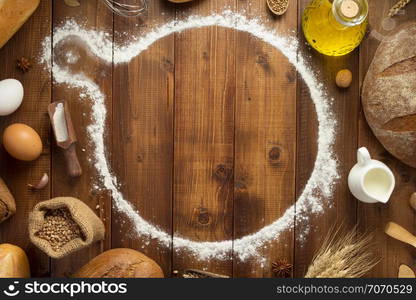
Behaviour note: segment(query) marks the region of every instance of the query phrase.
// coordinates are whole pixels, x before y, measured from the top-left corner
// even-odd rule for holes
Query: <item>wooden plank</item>
[[[383,260],[367,275],[370,277],[397,277],[398,269],[400,264],[406,264],[412,267],[414,263],[413,251],[410,246],[404,244],[390,238],[384,234],[384,227],[388,221],[392,221],[396,222],[405,227],[412,232],[416,232],[414,211],[409,207],[408,202],[410,196],[415,190],[414,183],[416,179],[416,170],[400,162],[385,150],[372,133],[366,122],[365,117],[362,111],[359,120],[359,146],[364,146],[368,148],[370,153],[374,159],[379,159],[388,165],[393,171],[396,181],[396,188],[388,204],[384,205],[380,204],[369,205],[360,203],[358,206],[358,211],[359,225],[362,230],[371,229],[375,231],[377,244],[377,253]],[[416,3],[410,3],[405,10],[392,19],[386,19],[389,8],[397,1],[392,0],[380,2],[375,0],[370,0],[370,20],[371,30],[369,35],[362,43],[360,54],[360,82],[362,83],[375,52],[382,38],[387,35],[398,26],[409,21],[414,21],[416,14]]]
[[[7,117],[0,117],[0,134],[9,125],[17,122],[27,124],[35,129],[40,135],[44,145],[43,152],[40,158],[33,162],[20,162],[11,158],[1,146],[0,155],[0,176],[5,180],[16,200],[17,212],[14,216],[0,225],[0,243],[8,243],[15,244],[23,248],[28,254],[31,267],[32,276],[41,277],[49,275],[49,258],[29,242],[27,229],[28,225],[27,216],[37,202],[49,199],[50,194],[49,187],[39,192],[32,192],[27,188],[27,184],[35,182],[45,173],[50,173],[49,146],[49,123],[45,113],[51,97],[51,85],[50,74],[45,70],[43,65],[37,64],[37,57],[41,50],[41,44],[45,36],[50,35],[51,31],[51,1],[41,1],[41,5],[34,14],[20,30],[0,51],[0,80],[8,78],[15,78],[21,81],[25,90],[24,102],[17,112]],[[23,56],[29,58],[33,65],[32,69],[24,74],[16,68],[16,59]]]
[[[233,177],[234,145],[235,54],[235,31],[223,28],[213,27],[211,28],[193,29],[176,35],[175,46],[175,114],[174,159],[174,197],[173,208],[174,213],[173,226],[175,234],[197,241],[217,241],[233,239]],[[173,267],[180,271],[187,268],[204,269],[226,275],[232,275],[232,260],[220,260],[198,261],[186,251],[177,251],[174,244]],[[234,0],[198,1],[198,6],[189,4],[186,10],[179,6],[181,17],[192,14],[206,14],[217,10],[224,5],[234,6]]]
[[[359,58],[357,49],[348,55],[339,57],[328,57],[320,54],[306,45],[301,26],[301,20],[304,9],[310,0],[299,0],[298,24],[301,53],[309,57],[312,69],[319,73],[319,80],[326,87],[329,96],[334,99],[332,109],[337,120],[336,140],[334,150],[339,162],[339,168],[340,178],[337,183],[334,196],[331,200],[332,207],[327,207],[322,215],[311,218],[307,225],[311,230],[304,242],[297,239],[294,247],[295,255],[295,277],[303,277],[306,272],[314,254],[319,248],[323,239],[331,228],[338,223],[344,223],[348,229],[356,223],[356,201],[349,192],[347,184],[347,178],[349,170],[356,163],[359,100],[358,71]],[[301,78],[298,78],[297,113],[298,126],[297,133],[297,169],[296,173],[297,197],[301,193],[312,171],[316,155],[317,127],[316,113],[307,88]],[[335,86],[335,78],[337,71],[345,68],[350,69],[353,74],[353,81],[351,86],[344,91]],[[296,238],[305,231],[304,223],[296,227]]]
[[[114,145],[122,143],[122,147],[116,147],[113,156],[113,167],[122,184],[121,190],[126,199],[130,201],[146,220],[168,232],[172,233],[172,188],[173,156],[173,114],[174,80],[174,36],[172,35],[154,43],[151,47],[127,64],[115,66],[114,75],[114,98],[119,100],[113,104],[114,116]],[[131,225],[124,215],[114,212],[112,228],[113,232],[112,247],[129,247],[143,252],[161,265],[166,276],[171,276],[171,250],[161,246],[155,241],[150,241],[129,235]],[[126,32],[131,36],[140,36],[151,29],[154,24],[163,23],[174,17],[175,13],[174,6],[166,1],[149,1],[149,10],[145,19],[115,17],[115,42],[120,43],[124,41]]]
[[[257,231],[279,218],[295,202],[295,171],[296,137],[296,72],[283,54],[269,45],[246,33],[237,32],[236,72],[237,76],[235,139],[235,182],[234,227],[235,239]],[[234,277],[272,277],[272,262],[281,259],[293,263],[293,231],[287,231],[260,252],[266,261],[260,263],[255,260],[240,261],[236,256],[234,259]],[[264,19],[266,26],[275,27],[284,35],[297,28],[297,4],[292,1],[286,14],[279,18],[271,18],[264,3],[239,4],[239,9],[246,9],[247,13]]]
[[[53,85],[53,101],[62,100],[68,101],[72,119],[78,139],[78,155],[84,175],[76,179],[71,179],[66,170],[63,154],[56,146],[55,140],[51,137],[52,147],[52,196],[72,196],[80,199],[90,206],[105,223],[106,231],[105,241],[97,243],[58,261],[52,260],[52,276],[57,277],[68,276],[84,264],[104,250],[111,248],[111,200],[106,191],[98,192],[92,191],[97,177],[96,170],[89,160],[93,151],[86,129],[90,122],[90,111],[91,103],[88,98],[81,100],[79,96],[80,91],[70,88],[64,85]],[[113,14],[101,1],[81,1],[80,7],[69,7],[62,1],[54,1],[53,16],[54,27],[58,26],[70,18],[90,29],[102,30],[112,35],[113,29]],[[100,86],[106,97],[106,107],[111,108],[112,98],[112,65],[104,63],[97,58],[87,54],[88,52],[82,44],[73,41],[64,43],[54,50],[54,54],[58,59],[70,51],[80,54],[81,57],[77,63],[69,67],[75,72],[81,71]],[[107,150],[111,152],[111,130],[107,130]],[[107,117],[107,128],[111,128],[111,109],[109,108]]]

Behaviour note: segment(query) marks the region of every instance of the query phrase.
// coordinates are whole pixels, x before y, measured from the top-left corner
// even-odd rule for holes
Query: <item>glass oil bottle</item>
[[[331,56],[339,56],[344,55],[354,50],[361,42],[365,35],[368,22],[368,4],[367,0],[312,0],[308,7],[304,11],[302,19],[302,26],[305,37],[309,44],[320,53]]]

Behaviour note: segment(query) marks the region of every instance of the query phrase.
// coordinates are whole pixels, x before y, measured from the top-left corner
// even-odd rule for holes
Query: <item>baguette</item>
[[[7,41],[13,36],[28,19],[33,13],[39,5],[40,0],[0,0],[0,48],[2,48]]]

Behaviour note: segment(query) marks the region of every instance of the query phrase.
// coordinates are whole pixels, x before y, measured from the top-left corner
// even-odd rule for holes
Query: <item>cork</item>
[[[356,17],[359,13],[359,6],[355,1],[351,0],[346,0],[341,3],[340,10],[343,15],[348,18],[352,18]]]

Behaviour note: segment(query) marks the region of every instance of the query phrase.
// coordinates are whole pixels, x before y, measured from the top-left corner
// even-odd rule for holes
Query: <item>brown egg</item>
[[[42,142],[37,132],[33,129],[25,124],[16,123],[11,125],[6,128],[3,134],[3,145],[7,152],[13,157],[19,160],[26,161],[32,161],[38,158],[42,151]]]

